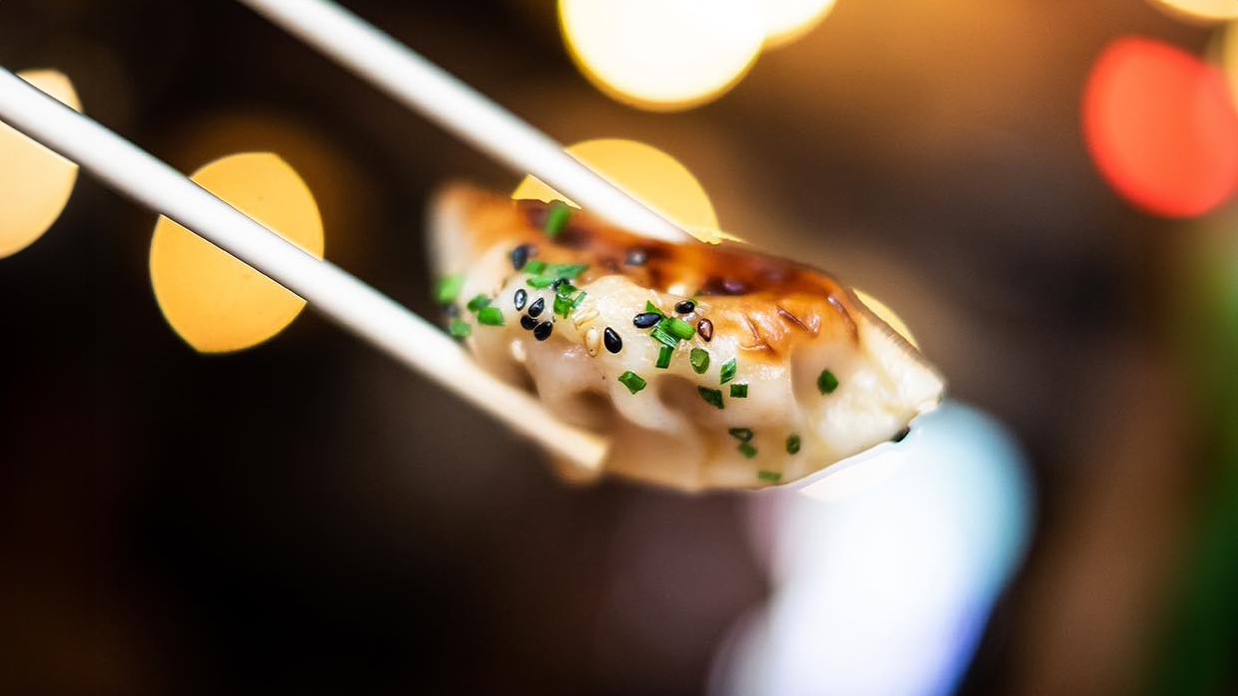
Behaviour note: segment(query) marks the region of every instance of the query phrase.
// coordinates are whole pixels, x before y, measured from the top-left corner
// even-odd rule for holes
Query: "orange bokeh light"
[[[0,122],[0,189],[3,193],[0,203],[0,258],[14,254],[32,244],[52,226],[66,207],[78,176],[77,165],[5,124]],[[23,71],[17,75],[52,97],[80,112],[81,104],[71,81],[62,73],[50,70]]]
[[[254,346],[279,333],[302,311],[305,301],[255,269],[172,220],[161,216],[156,224],[149,257],[152,286],[161,311],[176,333],[198,351],[210,353],[234,351]],[[217,159],[193,173],[192,180],[314,256],[322,259],[324,242],[323,226],[315,199],[298,173],[282,159],[271,153],[244,153]]]

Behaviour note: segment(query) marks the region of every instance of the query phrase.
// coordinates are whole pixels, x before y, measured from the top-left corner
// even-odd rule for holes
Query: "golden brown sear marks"
[[[586,283],[605,275],[622,274],[639,285],[663,292],[671,291],[698,297],[709,309],[706,315],[717,331],[734,333],[743,349],[767,353],[772,357],[786,353],[798,342],[816,339],[824,334],[826,338],[858,341],[859,331],[854,314],[863,311],[844,286],[828,274],[794,262],[757,252],[731,241],[716,245],[700,243],[673,244],[632,234],[575,209],[566,227],[552,240],[542,231],[550,205],[539,201],[511,202],[479,192],[472,223],[479,251],[500,241],[513,244],[530,243],[538,246],[537,258],[550,263],[589,263],[580,281]]]

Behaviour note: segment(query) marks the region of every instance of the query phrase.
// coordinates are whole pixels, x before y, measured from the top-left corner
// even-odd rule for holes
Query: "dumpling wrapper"
[[[619,230],[576,210],[555,238],[542,231],[550,206],[536,201],[514,201],[459,184],[442,190],[431,203],[430,224],[433,263],[441,276],[462,274],[462,285],[451,312],[472,326],[466,344],[484,368],[508,381],[535,391],[552,412],[566,421],[610,436],[614,444],[602,470],[678,489],[752,488],[794,481],[899,435],[915,416],[937,407],[945,382],[914,347],[860,302],[855,294],[825,273],[736,244],[666,243]],[[554,313],[555,288],[532,288],[527,266],[517,271],[511,253],[519,245],[530,245],[531,259],[550,264],[589,264],[571,283],[587,295],[565,318]],[[633,322],[649,303],[697,328],[689,339],[678,341],[667,369],[655,367],[663,344]],[[465,304],[482,294],[502,313],[503,326],[481,324]],[[520,321],[539,298],[545,306],[536,323],[552,322],[550,337],[540,341]],[[693,347],[709,352],[709,367],[698,375],[689,358]],[[608,326],[622,338],[622,349],[613,354],[600,339]],[[629,370],[647,381],[635,394],[618,378]],[[833,374],[838,386],[827,393],[818,386],[823,369]],[[721,391],[722,409],[703,397],[700,388]],[[678,314],[674,305],[691,297],[696,304],[692,313]],[[720,371],[733,358],[736,376],[723,385]],[[703,318],[713,323],[711,341],[698,329]],[[747,385],[747,398],[732,396],[731,385]],[[746,448],[741,437],[732,428],[753,431]],[[789,452],[788,440],[798,435],[799,451]],[[522,310],[516,307],[518,290],[526,296]]]

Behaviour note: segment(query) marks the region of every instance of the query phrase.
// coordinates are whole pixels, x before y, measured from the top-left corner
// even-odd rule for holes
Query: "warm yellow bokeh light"
[[[916,348],[920,350],[920,345],[905,322],[887,305],[859,289],[855,289],[856,294],[864,305],[885,322],[896,332],[904,338]]]
[[[1204,22],[1215,22],[1238,18],[1238,3],[1234,0],[1149,0],[1154,4],[1180,18]]]
[[[155,295],[164,316],[178,334],[194,348],[203,352],[224,352],[247,348],[270,338],[290,323],[304,307],[305,301],[247,265],[173,221],[161,216],[154,230],[150,254],[150,268]],[[224,157],[201,168],[191,177],[194,181],[315,256],[322,258],[324,245],[323,226],[314,197],[297,172],[275,154],[249,153]]]
[[[674,110],[702,104],[723,94],[741,78],[760,52],[765,36],[764,21],[757,0],[559,0],[559,22],[569,53],[585,75],[604,92],[625,103],[656,110]]]
[[[0,122],[0,258],[11,255],[30,245],[45,233],[61,214],[67,204],[78,175],[78,166],[6,125]],[[81,105],[71,82],[64,74],[49,70],[18,72],[20,77],[50,96],[80,112]]]
[[[836,0],[762,0],[760,4],[765,16],[767,37],[764,48],[768,49],[787,44],[801,37],[820,23],[833,7]]]
[[[567,152],[637,198],[656,209],[705,241],[716,241],[718,220],[710,198],[694,175],[678,160],[655,147],[641,142],[624,139],[607,138],[583,141],[567,147]],[[535,177],[527,175],[512,194],[513,199],[562,200],[576,204]]]

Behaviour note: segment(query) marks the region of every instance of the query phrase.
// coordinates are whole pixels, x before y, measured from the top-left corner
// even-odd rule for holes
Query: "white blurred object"
[[[769,555],[776,589],[766,609],[742,622],[718,658],[710,691],[720,696],[785,696],[843,694],[850,696],[924,696],[950,693],[972,656],[997,595],[1024,554],[1032,517],[1032,492],[1023,455],[1011,435],[986,414],[949,401],[917,422],[919,434],[884,452],[895,457],[886,476],[848,497],[828,490],[771,492],[754,503],[757,524],[768,523],[764,536],[774,539]],[[831,475],[815,485],[824,488],[840,480]]]

